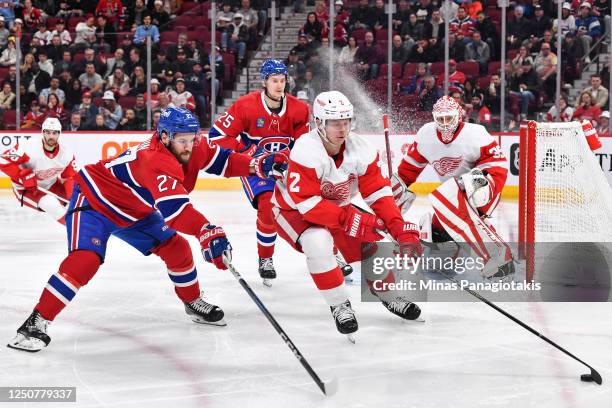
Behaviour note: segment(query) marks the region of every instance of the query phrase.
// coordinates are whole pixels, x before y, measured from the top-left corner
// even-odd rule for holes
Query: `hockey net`
[[[560,123],[539,123],[531,121],[520,130],[519,183],[519,238],[521,254],[526,261],[526,278],[533,281],[538,265],[537,246],[532,243],[553,242],[612,242],[612,190],[594,154],[590,149],[581,126],[580,122]]]

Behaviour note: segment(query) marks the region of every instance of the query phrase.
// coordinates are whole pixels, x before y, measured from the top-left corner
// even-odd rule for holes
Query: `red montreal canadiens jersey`
[[[479,168],[488,172],[493,197],[498,197],[506,181],[508,169],[508,163],[498,143],[487,131],[483,126],[470,123],[461,123],[455,134],[453,141],[449,143],[443,143],[440,139],[435,122],[431,122],[424,125],[416,134],[415,140],[404,157],[398,169],[399,175],[408,187],[415,181],[428,164],[432,166],[442,182],[454,177],[460,176],[475,168]]]
[[[209,139],[223,147],[235,150],[240,150],[254,145],[258,145],[258,149],[273,152],[292,147],[294,141],[300,136],[309,131],[309,109],[307,105],[293,96],[286,93],[281,111],[277,114],[269,110],[264,99],[264,91],[256,91],[240,97],[227,111],[218,118],[209,133]]]
[[[300,137],[291,151],[286,179],[277,182],[272,202],[278,207],[284,210],[297,210],[307,222],[332,228],[340,228],[339,219],[343,211],[342,207],[349,205],[352,199],[360,192],[366,202],[385,223],[388,227],[403,224],[403,220],[393,198],[389,180],[381,175],[380,160],[377,150],[361,136],[351,132],[342,147],[338,155],[330,158],[316,129]]]
[[[191,158],[188,164],[182,165],[157,137],[153,136],[139,145],[129,149],[116,158],[84,166],[76,178],[81,190],[93,208],[120,226],[126,226],[148,216],[154,211],[159,210],[167,223],[182,232],[194,234],[201,225],[194,225],[185,219],[180,223],[175,223],[179,216],[188,212],[190,217],[203,218],[193,208],[189,201],[188,193],[193,190],[199,170],[227,177],[248,175],[250,159],[247,155],[237,154],[202,140],[194,146]],[[185,228],[178,228],[184,224]]]

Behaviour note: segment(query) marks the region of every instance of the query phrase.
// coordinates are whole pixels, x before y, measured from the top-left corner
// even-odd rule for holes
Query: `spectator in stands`
[[[58,77],[53,77],[50,81],[50,86],[42,90],[39,94],[48,99],[49,95],[54,94],[56,95],[58,99],[60,104],[63,105],[65,100],[65,92],[58,87],[60,83]]]
[[[143,66],[136,66],[132,74],[130,81],[130,86],[129,95],[136,96],[137,94],[146,92],[147,86],[147,79],[144,70]]]
[[[609,0],[593,0],[592,5],[593,5],[592,12],[593,15],[599,17],[600,23],[604,28],[607,43],[610,43],[611,27],[611,11],[610,4]]]
[[[305,64],[299,60],[299,56],[295,50],[291,50],[285,63],[288,71],[288,75],[297,81],[299,79],[303,78],[304,74],[305,74],[306,68]]]
[[[402,25],[401,29],[400,34],[409,50],[412,49],[415,43],[420,39],[424,38],[425,32],[425,26],[423,22],[419,22],[415,13],[411,13],[407,22]]]
[[[16,50],[14,37],[9,37],[7,44],[7,48],[3,50],[0,56],[0,65],[4,67],[11,66],[15,66],[16,62],[17,54],[17,50]]]
[[[196,111],[202,123],[203,122],[207,114],[206,96],[210,96],[210,90],[209,81],[208,81],[201,62],[197,61],[193,66],[193,69],[191,74],[185,77],[186,85],[186,89],[194,96],[196,105]],[[221,106],[222,99],[216,101],[218,106]],[[207,64],[209,72],[210,72],[210,68]]]
[[[121,106],[117,103],[112,91],[106,91],[104,93],[102,106],[99,109],[100,114],[102,114],[104,118],[104,124],[108,129],[115,130],[117,126],[123,115],[123,111]]]
[[[131,48],[129,52],[129,56],[128,60],[123,67],[126,74],[131,76],[136,66],[145,66],[145,63],[141,60],[140,56],[140,52],[138,48]]]
[[[20,18],[16,18],[13,25],[10,29],[11,35],[17,38],[17,37],[21,39],[24,31],[24,27],[23,20]]]
[[[419,39],[412,49],[409,56],[408,61],[413,62],[420,62],[429,63],[437,61],[439,56],[438,54],[437,47],[431,46],[428,40],[423,38]]]
[[[180,33],[177,39],[177,43],[168,47],[166,51],[167,57],[170,61],[175,61],[177,57],[178,50],[181,49],[185,51],[187,58],[192,58],[193,54],[193,50],[190,47],[188,43],[188,38],[186,33]]]
[[[489,45],[491,54],[493,60],[499,59],[498,55],[499,45],[500,42],[498,36],[497,31],[490,17],[486,16],[486,14],[482,11],[477,14],[477,18],[475,24],[476,30],[480,32],[483,40]]]
[[[51,61],[57,62],[62,59],[63,52],[68,49],[66,46],[62,45],[61,40],[59,35],[53,35],[51,42],[46,48],[47,55]]]
[[[249,43],[255,40],[255,36],[258,32],[259,17],[257,12],[251,8],[251,4],[250,0],[241,0],[241,7],[238,11],[243,17],[243,21],[247,26],[250,34]],[[263,34],[262,32],[259,34]]]
[[[430,19],[424,23],[423,35],[428,41],[431,46],[438,46],[438,44],[441,44],[445,36],[445,25],[443,20],[439,9],[434,9]]]
[[[238,54],[238,63],[240,67],[246,65],[246,59],[247,44],[249,41],[249,28],[243,21],[243,16],[239,11],[233,15],[233,22],[228,26],[226,31],[222,35],[221,39],[222,47],[237,50]]]
[[[81,83],[78,78],[72,78],[72,77],[69,71],[64,71],[60,80],[60,84],[65,84],[63,89],[66,95],[64,103],[64,108],[69,110],[80,104],[82,100],[82,96],[83,92]]]
[[[392,20],[392,27],[394,31],[399,31],[404,23],[407,22],[412,11],[409,4],[407,0],[399,0],[398,8],[394,14]]]
[[[314,101],[314,99],[320,92],[322,90],[321,85],[319,80],[315,79],[312,70],[307,69],[305,73],[304,78],[297,84],[296,88],[298,91],[303,91],[307,93],[309,101]]]
[[[608,134],[610,133],[609,124],[610,115],[609,111],[603,111],[599,117],[598,125],[597,130],[598,134],[602,135],[603,134]]]
[[[60,0],[58,10],[55,17],[62,19],[67,19],[71,17],[83,15],[83,9],[75,8],[72,8],[68,1],[64,0]],[[76,7],[78,6],[78,2],[70,2]]]
[[[486,126],[492,124],[492,116],[490,110],[483,104],[484,96],[480,93],[475,93],[471,98],[471,103],[464,105],[466,110],[466,118],[469,122],[484,125]]]
[[[112,49],[116,49],[116,38],[117,40],[116,32],[113,25],[107,21],[107,17],[104,15],[100,15],[97,17],[96,34],[96,39],[93,45],[94,50],[101,53],[110,53]]]
[[[123,17],[124,11],[124,6],[121,0],[99,0],[97,6],[94,13],[98,16],[104,16],[108,21],[108,23],[114,27],[113,31],[117,31],[119,28],[119,19]]]
[[[52,61],[48,59],[48,58],[47,54],[45,50],[40,50],[38,54],[38,62],[40,69],[45,71],[46,72],[51,76],[53,75],[54,66]]]
[[[62,103],[59,100],[56,94],[52,93],[48,95],[47,101],[47,105],[45,113],[46,117],[54,117],[59,119],[63,124],[67,119],[67,113],[64,108]],[[39,99],[44,97],[40,95]]]
[[[551,48],[549,44],[544,43],[541,48],[540,52],[534,62],[534,66],[538,79],[542,85],[546,94],[552,99],[555,93],[556,79],[557,56],[551,52]]]
[[[346,67],[353,66],[355,57],[358,47],[355,37],[349,35],[347,45],[342,48],[340,53],[338,57],[338,63]],[[298,53],[294,48],[290,51]]]
[[[130,108],[127,108],[123,117],[120,121],[117,129],[124,131],[141,131],[145,130],[145,126],[139,123],[136,117],[134,110]]]
[[[5,23],[4,16],[0,15],[0,50],[5,48],[7,44],[9,36],[10,36],[10,31],[5,27]]]
[[[388,26],[387,22],[388,22],[387,14],[385,12],[385,7],[384,0],[375,0],[374,8],[371,8],[370,15],[370,21],[374,29],[374,30],[378,31],[382,28],[387,28]]]
[[[392,41],[392,63],[399,63],[403,67],[406,62],[408,58],[409,52],[402,40],[402,37],[399,35],[394,35]]]
[[[81,122],[82,120],[80,114],[77,112],[73,112],[70,116],[70,121],[66,129],[64,130],[69,131],[80,131],[85,130]]]
[[[35,28],[39,26],[40,23],[44,21],[44,16],[42,10],[32,6],[32,0],[24,0],[22,13],[24,22],[24,27],[27,32],[33,32]]]
[[[121,48],[117,48],[114,53],[113,57],[107,58],[102,55],[100,59],[105,66],[104,74],[103,78],[105,79],[115,73],[116,68],[123,68],[126,63],[124,59],[124,50]],[[153,68],[155,65],[155,61],[152,64]]]
[[[48,30],[45,22],[41,21],[38,25],[38,29],[39,30],[34,33],[33,38],[38,39],[40,44],[44,46],[48,45],[51,41],[52,35],[52,33]]]
[[[128,14],[126,24],[126,26],[132,30],[143,24],[145,14],[148,15],[148,10],[145,5],[143,0],[135,0],[134,6],[128,9]]]
[[[368,0],[359,0],[358,6],[351,11],[351,15],[349,21],[349,32],[357,29],[364,29],[366,30],[374,28],[371,22],[371,10],[368,3]]]
[[[145,98],[143,93],[136,95],[135,105],[131,108],[134,112],[136,117],[136,121],[144,127],[146,127],[147,109]]]
[[[222,5],[221,10],[217,14],[217,23],[216,25],[217,31],[221,32],[222,34],[225,33],[228,27],[233,20],[233,16],[234,12],[232,10],[230,2],[226,0]]]
[[[434,77],[428,74],[423,81],[425,85],[418,95],[419,99],[419,109],[422,111],[433,111],[433,106],[438,99],[443,96],[443,92],[436,84]]]
[[[39,104],[37,100],[33,100],[30,105],[30,109],[25,116],[24,121],[21,125],[21,129],[40,129],[44,120],[46,116],[40,109]]]
[[[87,14],[85,22],[82,21],[78,23],[75,29],[76,31],[76,36],[74,41],[74,45],[76,49],[82,49],[91,47],[96,40],[95,33],[96,32],[94,16],[91,14]]]
[[[189,75],[192,71],[193,61],[187,58],[185,50],[179,49],[177,52],[177,60],[173,63],[171,68],[175,73],[178,72],[182,73],[184,75]]]
[[[581,92],[586,92],[590,93],[594,105],[598,106],[602,111],[608,103],[608,98],[609,94],[608,89],[602,86],[602,77],[598,74],[593,74],[591,75],[590,84],[592,85],[586,88]]]
[[[511,86],[510,97],[511,110],[513,110],[515,115],[518,113],[519,117],[515,116],[514,121],[521,120],[521,121],[526,120],[528,112],[529,103],[535,101],[538,95],[538,78],[536,73],[532,68],[532,64],[529,60],[525,60],[516,76],[511,78]],[[513,124],[512,124],[508,127],[513,128]]]
[[[528,60],[532,62],[533,65],[533,59],[529,54],[527,49],[525,46],[521,46],[519,50],[519,52],[511,61],[511,68],[512,70],[510,74],[520,71],[522,66],[523,61]]]
[[[475,80],[470,78],[465,81],[462,94],[461,93],[462,102],[465,104],[470,104],[472,100],[473,95],[474,95],[481,92],[480,91],[476,89],[476,87]],[[483,98],[480,102],[484,102],[484,96],[483,94]]]
[[[95,118],[94,124],[91,126],[90,130],[97,131],[103,131],[112,130],[110,129],[109,129],[105,122],[105,118],[103,114],[97,114]]]
[[[196,105],[194,96],[190,92],[186,90],[185,80],[182,78],[178,78],[175,85],[175,89],[171,90],[168,94],[172,103],[176,107],[185,108],[193,112],[195,111]]]
[[[102,91],[104,83],[102,78],[95,70],[94,64],[91,62],[86,64],[85,72],[78,77],[83,87],[91,92],[94,97],[100,95]]]
[[[406,85],[401,88],[401,91],[407,93],[411,94],[420,93],[424,86],[424,79],[429,75],[428,68],[426,63],[419,63],[417,67],[415,75],[411,77]]]
[[[449,56],[450,58],[460,62],[464,60],[465,56],[466,43],[463,40],[462,33],[460,32],[455,33],[449,33]],[[438,54],[441,54],[442,51],[441,48]]]
[[[152,130],[157,130],[157,126],[159,122],[161,115],[161,110],[157,109],[152,113]]]
[[[562,36],[564,36],[568,33],[575,33],[577,28],[575,18],[572,13],[572,8],[570,2],[563,2],[562,7],[561,24],[560,24]],[[557,27],[559,27],[558,19],[553,19],[553,30],[556,34]]]
[[[486,42],[482,41],[481,32],[475,31],[472,37],[472,42],[466,46],[465,57],[465,61],[475,61],[479,63],[480,73],[485,75],[488,71],[488,63],[491,57],[490,52],[489,46]]]
[[[96,105],[92,101],[92,95],[89,91],[82,94],[82,102],[79,104],[74,106],[73,112],[78,113],[81,117],[81,123],[86,127],[90,127],[94,125],[96,116],[98,115],[98,109]]]
[[[152,108],[153,108],[157,107],[158,101],[158,97],[161,90],[161,85],[160,81],[156,78],[151,79],[151,104]],[[147,92],[144,93],[145,102],[148,100],[149,96]]]
[[[329,18],[328,9],[326,5],[326,1],[324,0],[315,0],[314,4],[315,2],[314,12],[316,16],[317,20],[319,20],[323,25],[327,22]]]
[[[160,34],[156,25],[152,25],[152,19],[150,15],[145,15],[143,18],[143,24],[138,26],[136,29],[133,42],[137,45],[145,45],[147,37],[151,37],[151,41],[156,44],[159,43],[160,38]]]
[[[449,87],[456,87],[462,91],[463,91],[466,78],[465,74],[462,72],[457,70],[457,62],[451,58],[448,63],[449,79]],[[444,74],[440,74],[436,82],[438,86],[442,88],[444,85],[445,78]]]
[[[591,3],[584,1],[580,6],[580,12],[579,16],[576,20],[577,34],[578,39],[582,42],[584,53],[586,56],[585,60],[588,64],[590,62],[589,53],[593,39],[597,39],[603,35],[603,30],[598,18],[590,13],[592,8]]]
[[[24,77],[30,75],[30,72],[32,67],[35,62],[35,58],[33,54],[31,53],[27,53],[23,58],[23,62],[20,68],[21,73]]]
[[[312,41],[320,42],[321,38],[321,34],[323,30],[323,23],[316,18],[316,14],[314,12],[310,12],[307,16],[307,20],[300,30],[300,34],[304,34],[308,36],[314,40]]]
[[[156,107],[156,108],[162,111],[168,107],[171,106],[175,106],[173,105],[172,105],[169,97],[167,93],[165,92],[160,92],[158,96],[158,103]]]
[[[457,17],[449,21],[449,33],[452,33],[456,35],[458,41],[462,41],[466,45],[470,42],[474,31],[475,31],[476,27],[475,21],[470,17],[465,6],[459,6],[457,13]]]
[[[550,18],[544,14],[544,10],[540,4],[534,6],[534,12],[535,16],[529,21],[529,34],[537,38],[543,37],[545,31],[550,31],[552,28],[552,22]]]
[[[595,105],[591,95],[591,93],[583,91],[580,95],[576,108],[572,116],[572,120],[589,120],[596,127],[599,116],[601,115],[601,109],[599,106]]]
[[[153,9],[151,12],[152,24],[156,25],[160,32],[166,31],[172,29],[169,24],[170,20],[170,16],[167,11],[163,7],[163,0],[155,0]]]
[[[67,50],[65,51],[64,51],[62,55],[62,59],[59,61],[53,61],[55,62],[53,75],[56,76],[60,75],[64,70],[72,71],[73,64],[71,52]]]
[[[571,122],[574,111],[574,107],[569,106],[566,96],[562,94],[560,97],[560,101],[559,105],[561,114],[560,113],[559,121],[564,122]],[[553,104],[547,113],[546,118],[548,122],[557,122],[557,111],[556,104]]]
[[[515,6],[513,16],[509,16],[507,23],[507,43],[509,49],[518,48],[525,39],[529,37],[529,20],[524,15],[524,10],[523,6],[518,5]]]
[[[47,72],[40,70],[37,62],[33,62],[29,71],[24,76],[24,82],[28,84],[26,89],[30,93],[34,93],[38,95],[45,88],[50,87],[51,77]]]
[[[575,35],[573,33],[569,33],[564,36],[562,50],[563,62],[562,66],[563,72],[563,80],[567,83],[571,83],[575,80],[581,77],[581,66],[579,62],[583,55],[583,51],[582,46],[576,43]]]
[[[414,9],[416,14],[418,11],[423,10],[427,12],[428,19],[431,16],[434,9],[434,5],[432,4],[431,0],[419,0],[419,3],[415,2]]]
[[[15,109],[15,101],[16,95],[12,91],[11,83],[5,82],[3,86],[2,92],[0,92],[0,115],[6,110]]]
[[[130,78],[126,75],[121,67],[116,67],[113,75],[109,76],[106,81],[105,90],[111,90],[115,95],[124,96],[128,95],[130,88]]]
[[[346,45],[347,41],[348,33],[343,24],[336,19],[335,18],[334,23],[333,40],[335,48],[340,48]],[[327,51],[329,48],[329,33],[328,24],[323,25],[323,30],[321,34],[321,38],[322,44]],[[323,45],[323,40],[325,42]]]
[[[538,53],[541,51],[542,45],[547,44],[550,46],[551,51],[555,54],[557,53],[556,41],[556,37],[553,36],[552,32],[548,30],[544,32],[543,37],[537,40],[534,46],[531,47],[530,52],[533,53]],[[533,37],[534,39],[537,37]]]
[[[355,55],[355,63],[358,64],[357,67],[358,72],[363,80],[375,79],[378,75],[379,64],[380,58],[377,47],[374,43],[374,34],[369,30],[365,35],[364,43],[360,45]]]
[[[444,1],[439,8],[442,18],[449,21],[449,22],[457,17],[457,16],[459,5],[453,1],[449,1],[449,2]]]
[[[335,0],[334,5],[335,21],[341,23],[344,28],[348,28],[349,23],[350,19],[350,14],[344,6],[343,0]]]

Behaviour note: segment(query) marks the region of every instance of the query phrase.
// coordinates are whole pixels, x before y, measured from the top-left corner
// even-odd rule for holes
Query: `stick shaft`
[[[390,179],[393,173],[392,170],[392,164],[390,144],[389,127],[389,119],[387,114],[383,114],[383,122],[385,141],[386,150],[386,154],[388,170],[388,176]]]

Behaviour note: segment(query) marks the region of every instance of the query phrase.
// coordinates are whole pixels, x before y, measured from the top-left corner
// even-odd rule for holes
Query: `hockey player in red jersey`
[[[76,183],[66,216],[69,254],[60,265],[58,272],[51,276],[33,312],[19,329],[16,336],[7,346],[28,351],[38,351],[50,343],[46,327],[75,296],[78,290],[94,276],[105,259],[107,241],[112,234],[133,246],[144,255],[155,254],[165,262],[169,277],[175,287],[175,292],[184,305],[186,312],[194,322],[225,326],[223,311],[217,306],[207,303],[200,295],[199,285],[190,247],[186,239],[178,235],[176,231],[198,237],[204,259],[220,269],[226,269],[221,258],[223,251],[232,250],[223,228],[215,226],[190,203],[188,193],[193,189],[199,170],[227,177],[255,174],[261,177],[271,177],[275,164],[280,171],[287,160],[282,154],[264,154],[255,159],[199,140],[199,122],[188,110],[180,108],[168,108],[162,112],[156,133],[149,139],[125,152],[116,158],[85,166],[76,176]]]
[[[412,256],[420,252],[419,233],[416,225],[404,221],[394,200],[388,179],[381,174],[378,151],[362,137],[350,130],[353,117],[353,106],[341,92],[333,91],[319,94],[312,105],[316,128],[298,139],[291,152],[286,178],[277,183],[273,198],[275,218],[280,236],[297,250],[305,254],[307,266],[315,284],[330,307],[339,333],[350,335],[357,330],[358,326],[344,283],[343,275],[334,258],[334,245],[340,250],[348,262],[356,262],[362,258],[361,244],[381,240],[380,230],[387,229],[391,235],[400,245],[401,252]],[[420,310],[416,304],[408,301],[394,291],[375,292],[389,311],[405,319],[412,320],[419,318]],[[360,193],[376,214],[364,213],[352,206],[350,200]],[[388,282],[393,282],[393,273],[378,277]]]
[[[508,163],[498,143],[483,126],[462,122],[462,109],[452,97],[444,96],[434,104],[433,115],[434,121],[424,125],[417,133],[414,141],[398,168],[398,174],[392,177],[393,192],[397,203],[404,213],[413,201],[413,194],[406,188],[415,182],[427,165],[432,165],[443,184],[429,195],[435,215],[427,214],[420,220],[421,236],[423,240],[436,243],[447,242],[464,243],[486,263],[481,275],[487,278],[504,278],[514,271],[510,249],[495,231],[488,220],[498,203],[508,172]]]
[[[66,211],[65,203],[56,197],[68,200],[72,194],[73,186],[73,178],[76,174],[76,165],[74,156],[70,149],[64,145],[60,145],[59,140],[62,128],[58,118],[47,118],[42,125],[42,138],[19,143],[13,148],[0,155],[0,170],[11,178],[13,191],[22,206],[26,206],[46,213],[53,219],[63,224]]]
[[[287,68],[281,60],[268,59],[263,64],[260,71],[264,90],[252,92],[239,98],[228,110],[217,119],[209,133],[209,139],[218,145],[238,151],[244,151],[256,157],[266,152],[282,151],[291,148],[296,139],[309,131],[309,109],[307,105],[290,94],[285,94]],[[271,279],[277,278],[272,259],[277,232],[273,220],[271,198],[274,188],[275,181],[252,176],[241,179],[245,193],[252,205],[257,211],[257,242],[259,261],[259,274],[267,286],[271,285]]]

